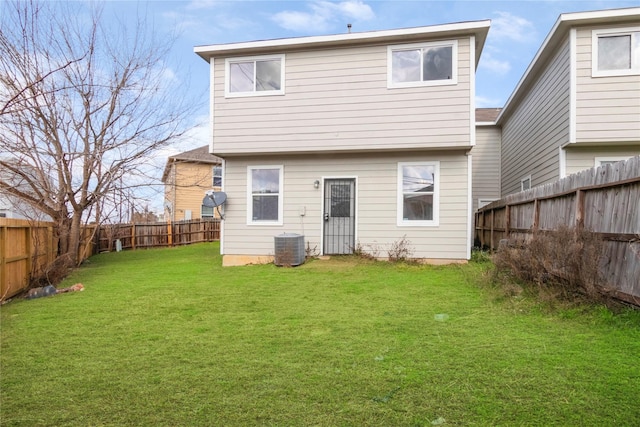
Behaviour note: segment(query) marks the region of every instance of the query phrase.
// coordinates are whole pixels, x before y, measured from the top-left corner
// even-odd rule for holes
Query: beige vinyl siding
[[[471,151],[472,159],[473,210],[475,211],[478,207],[478,199],[500,199],[500,171],[501,129],[496,126],[476,126],[476,144]]]
[[[501,192],[502,196],[520,191],[520,179],[531,174],[532,187],[559,179],[559,161],[558,157],[559,147],[569,140],[570,91],[570,57],[569,40],[567,36],[558,47],[556,52],[522,99],[502,124],[502,154],[501,165],[502,173]]]
[[[640,75],[601,77],[592,77],[592,30],[604,28],[602,27],[577,28],[576,47],[576,143],[593,142],[640,142]],[[626,28],[632,25],[621,25]],[[635,26],[640,26],[637,21]]]
[[[629,158],[635,156],[640,155],[640,144],[633,146],[624,146],[608,145],[605,147],[581,146],[569,146],[566,152],[566,167],[567,175],[595,167],[595,158]]]
[[[190,210],[192,219],[201,218],[201,211],[202,201],[205,195],[206,191],[215,189],[212,185],[213,164],[203,164],[188,162],[178,162],[173,165],[174,170],[173,177],[171,184],[167,183],[165,186],[165,194],[170,195],[166,198],[172,201],[173,207],[173,213],[168,217],[174,221],[185,220],[185,211]]]
[[[470,145],[470,129],[471,71],[469,38],[458,41],[458,84],[450,85],[395,89],[387,89],[387,45],[295,52],[286,52],[285,71],[285,95],[236,98],[224,98],[224,58],[215,58],[214,101],[214,152],[220,154],[281,153],[290,152],[416,149],[426,147],[461,147]]]
[[[228,158],[225,166],[226,190],[228,197],[225,212],[223,250],[225,255],[239,255],[258,256],[273,255],[274,237],[284,232],[303,234],[310,248],[322,249],[322,207],[323,188],[314,189],[314,181],[326,178],[356,178],[356,240],[367,249],[377,248],[384,257],[391,243],[400,240],[404,235],[411,243],[414,257],[440,259],[467,259],[468,222],[467,158],[463,151],[437,151],[405,154],[343,154],[338,157],[330,155],[298,156],[275,156],[255,158],[237,157]],[[421,161],[440,161],[440,225],[436,227],[397,227],[397,186],[398,162]],[[246,224],[247,192],[246,184],[247,166],[282,165],[284,170],[284,220],[282,226],[259,226]]]

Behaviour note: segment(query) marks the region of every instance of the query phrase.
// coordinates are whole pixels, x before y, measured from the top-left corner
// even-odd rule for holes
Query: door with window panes
[[[323,216],[324,222],[323,245],[323,254],[351,254],[355,245],[355,179],[326,179],[324,187],[324,199]]]

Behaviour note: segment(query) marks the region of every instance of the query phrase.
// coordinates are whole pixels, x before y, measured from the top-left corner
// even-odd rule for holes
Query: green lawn
[[[297,268],[278,268],[273,265],[221,268],[217,244],[202,244],[179,248],[103,254],[92,258],[61,286],[82,282],[86,291],[33,300],[15,300],[1,308],[1,426],[246,426],[251,425],[316,426],[500,426],[637,426],[640,419],[640,313],[629,311],[613,314],[603,308],[549,310],[522,297],[496,300],[490,286],[480,285],[490,264],[439,267],[378,263],[348,257],[309,262]]]

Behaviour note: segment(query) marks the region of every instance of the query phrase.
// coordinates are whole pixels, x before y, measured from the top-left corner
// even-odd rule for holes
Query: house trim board
[[[473,224],[473,202],[472,179],[472,155],[469,151],[467,154],[467,168],[468,172],[467,195],[468,210],[467,227],[468,231],[467,244],[467,259],[470,260],[471,258],[471,253],[473,237],[473,232],[472,228]]]
[[[215,58],[211,56],[210,61],[210,101],[210,113],[210,119],[209,152],[213,154],[214,150],[215,119],[214,109],[215,103]]]
[[[576,143],[577,111],[577,54],[577,28],[571,28],[570,33],[570,83],[569,100],[570,104],[569,119],[569,143]],[[563,174],[561,169],[561,178]]]
[[[475,147],[476,143],[476,130],[475,115],[476,105],[475,101],[476,89],[476,72],[470,72],[470,86],[470,118],[469,122],[470,124],[470,145]],[[472,35],[470,38],[469,63],[472,65],[474,71],[477,67],[475,62],[475,36]]]

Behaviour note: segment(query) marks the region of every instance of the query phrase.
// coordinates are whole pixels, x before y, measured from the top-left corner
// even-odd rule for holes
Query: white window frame
[[[225,58],[225,98],[243,97],[264,96],[285,95],[285,54],[277,54],[275,55],[253,56],[229,58]],[[254,62],[254,75],[256,68],[255,63],[258,61],[267,61],[270,60],[280,60],[281,70],[281,83],[280,90],[258,91],[254,90],[245,92],[231,92],[230,83],[230,68],[231,64],[235,63]],[[254,79],[254,86],[255,84],[255,77]]]
[[[529,175],[520,179],[520,191],[524,191],[528,190],[532,188],[532,180],[531,175]],[[524,184],[527,180],[529,183],[529,188],[525,189],[524,186]]]
[[[396,88],[419,87],[431,86],[454,85],[458,84],[458,40],[448,40],[446,41],[430,42],[399,45],[392,45],[387,47],[387,87],[390,89]],[[423,80],[408,82],[393,82],[393,52],[398,51],[437,47],[444,47],[447,46],[452,46],[452,78],[444,80],[433,80],[423,81]],[[422,62],[422,53],[421,56],[421,75],[423,71]]]
[[[216,165],[212,167],[212,187],[215,187],[222,188],[223,184],[223,174],[222,165]],[[220,185],[216,185],[215,180],[216,182],[216,177],[219,177],[220,181]],[[218,175],[215,174],[216,170],[216,168],[219,168],[220,174]]]
[[[602,166],[602,162],[606,162],[606,163],[623,161],[630,159],[634,156],[615,156],[611,157],[595,157],[594,160],[594,167],[598,167]]]
[[[247,166],[247,216],[246,221],[247,225],[256,226],[283,226],[283,216],[284,196],[283,192],[284,186],[284,169],[283,165],[257,165],[253,166]],[[277,169],[279,172],[278,208],[278,219],[274,221],[258,220],[253,220],[253,204],[252,181],[252,171],[262,169]]]
[[[201,205],[201,213],[200,217],[201,219],[208,218],[215,218],[215,207],[211,208],[210,208],[212,213],[210,215],[208,214],[205,215],[204,210],[205,206],[203,205]]]
[[[489,199],[479,198],[478,200],[478,204],[477,209],[480,209],[485,206],[497,200],[499,200],[494,198]]]
[[[398,162],[397,177],[397,225],[400,227],[434,227],[439,226],[439,206],[440,184],[440,161],[421,161],[417,162]],[[434,180],[433,203],[433,220],[404,220],[404,207],[403,168],[406,166],[433,166],[435,173]]]
[[[640,27],[627,27],[623,28],[608,29],[596,30],[592,30],[592,77],[622,76],[635,75],[640,75],[640,60],[634,62],[633,47],[635,38],[640,38]],[[631,69],[607,70],[598,70],[598,39],[601,37],[624,36],[629,34],[631,37]]]

